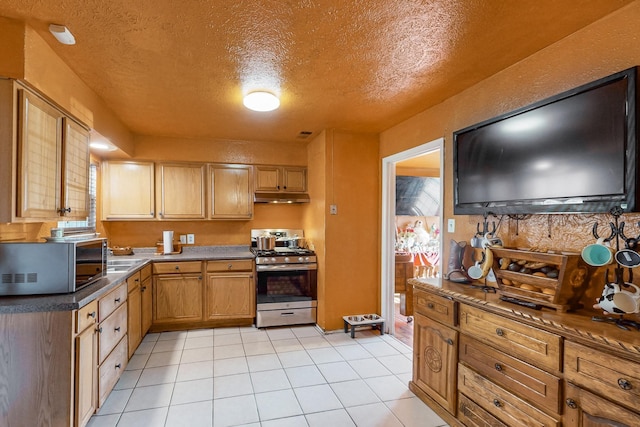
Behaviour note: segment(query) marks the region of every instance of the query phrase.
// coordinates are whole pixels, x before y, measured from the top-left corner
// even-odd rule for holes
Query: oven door
[[[262,304],[280,304],[284,303],[291,307],[291,303],[311,304],[311,302],[317,300],[317,264],[312,263],[308,264],[300,264],[262,265],[256,266],[257,288],[257,303],[259,308]]]

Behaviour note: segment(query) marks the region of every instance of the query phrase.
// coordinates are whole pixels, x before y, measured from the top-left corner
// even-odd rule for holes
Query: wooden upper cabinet
[[[308,170],[304,167],[286,166],[277,166],[261,165],[255,167],[255,172],[256,176],[255,183],[255,192],[304,192],[308,189],[306,179]]]
[[[10,221],[38,221],[49,220],[54,221],[61,218],[82,220],[87,218],[89,203],[89,131],[84,126],[67,116],[57,107],[35,93],[15,82],[12,85],[16,119],[16,160],[13,179],[15,183],[15,193],[10,195],[8,189],[2,196],[7,206],[16,205],[12,212],[2,211],[2,217]],[[7,153],[9,160],[11,154]]]
[[[81,218],[86,218],[89,214],[89,167],[90,163],[89,150],[89,132],[83,127],[69,118],[65,118],[64,123],[63,142],[64,140],[63,169],[63,190],[62,195],[63,205],[66,215]]]
[[[205,178],[206,164],[168,163],[161,163],[157,165],[156,184],[156,189],[158,204],[158,216],[162,219],[205,219]]]
[[[61,183],[61,141],[62,113],[44,100],[24,89],[18,89],[18,162],[17,181],[18,185],[17,198],[17,217],[24,218],[45,219],[58,217],[62,208],[60,187]]]
[[[253,215],[253,170],[252,166],[246,165],[210,165],[208,174],[209,178],[209,198],[210,202],[209,209],[209,218],[214,219],[251,219]]]
[[[102,195],[103,199],[102,216],[103,220],[126,219],[153,219],[155,215],[154,172],[154,163],[150,162],[128,161],[107,161],[102,164]]]

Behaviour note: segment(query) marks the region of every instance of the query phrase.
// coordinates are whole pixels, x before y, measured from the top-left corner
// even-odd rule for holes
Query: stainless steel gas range
[[[317,261],[315,252],[305,247],[299,247],[298,243],[304,235],[303,230],[285,229],[251,229],[252,245],[251,249],[256,256],[256,299],[257,303],[256,322],[256,327],[261,328],[265,327],[316,323],[317,303]],[[276,237],[274,248],[264,249],[258,249],[257,238],[265,235]]]

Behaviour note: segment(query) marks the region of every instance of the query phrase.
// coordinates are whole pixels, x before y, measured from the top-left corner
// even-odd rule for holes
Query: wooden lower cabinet
[[[617,404],[595,394],[589,392],[577,386],[567,382],[565,385],[565,404],[563,420],[563,426],[568,427],[629,427],[640,426],[640,414],[629,410]]]
[[[128,291],[127,303],[128,321],[127,333],[128,339],[128,357],[131,357],[141,342],[143,337],[142,326],[142,294],[140,280],[140,272],[138,271],[129,276],[126,280]]]
[[[153,279],[153,297],[154,301],[153,308],[154,313],[153,318],[153,324],[196,322],[201,321],[203,312],[203,291],[202,262],[177,262],[155,263],[153,267],[156,274]]]
[[[414,342],[413,365],[413,383],[425,392],[435,401],[450,413],[455,415],[457,390],[456,385],[456,375],[458,332],[451,328],[443,325],[415,311],[414,316]]]
[[[255,285],[253,271],[253,262],[249,260],[225,260],[223,261],[208,261],[207,266],[206,291],[206,318],[210,320],[219,319],[223,320],[230,319],[254,319],[256,307],[255,298]]]
[[[152,286],[151,265],[146,265],[141,271],[141,283],[140,287],[141,293],[141,329],[142,337],[144,337],[151,327],[153,316],[153,297]]]
[[[76,312],[76,331],[80,333],[75,337],[75,373],[74,426],[78,427],[86,425],[91,417],[95,412],[97,408],[97,368],[96,364],[97,356],[97,334],[96,327],[98,302],[94,301]]]
[[[99,308],[99,317],[100,321],[97,328],[98,342],[97,360],[98,370],[98,407],[102,405],[127,365],[128,359],[128,342],[127,335],[128,319],[127,302],[128,290],[127,283],[123,283],[106,295],[100,298],[98,302]]]

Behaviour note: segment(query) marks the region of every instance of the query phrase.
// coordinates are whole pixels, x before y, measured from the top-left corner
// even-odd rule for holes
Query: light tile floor
[[[355,340],[345,333],[324,334],[313,325],[260,330],[252,327],[240,328],[222,328],[147,334],[114,389],[98,413],[91,418],[89,427],[161,426],[166,427],[189,426],[313,427],[317,426],[408,427],[434,427],[448,425],[408,389],[412,366],[412,349],[393,337],[369,330],[357,331]]]

